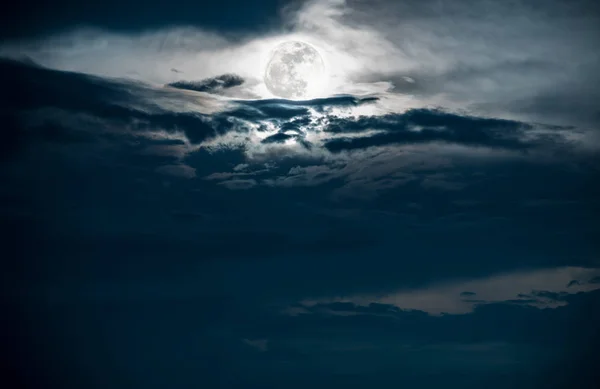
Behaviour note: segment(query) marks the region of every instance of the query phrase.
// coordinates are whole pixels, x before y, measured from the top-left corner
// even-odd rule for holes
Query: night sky
[[[23,0],[0,12],[0,167],[1,387],[85,389],[294,388],[509,388],[528,389],[593,388],[600,382],[600,7],[592,0],[319,0],[121,1]],[[281,51],[281,44],[297,45],[299,52]],[[294,99],[276,92],[293,88]]]

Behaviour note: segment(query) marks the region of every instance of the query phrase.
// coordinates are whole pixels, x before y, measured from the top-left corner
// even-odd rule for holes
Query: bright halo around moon
[[[297,100],[308,99],[319,97],[325,86],[326,80],[326,68],[323,59],[317,50],[312,46],[306,43],[298,41],[288,41],[278,45],[272,52],[270,59],[266,67],[264,77],[264,81],[267,88],[273,95],[286,99]]]

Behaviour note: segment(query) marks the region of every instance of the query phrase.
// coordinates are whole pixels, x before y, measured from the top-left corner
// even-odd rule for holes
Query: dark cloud
[[[262,143],[267,143],[265,144],[272,143],[283,143],[289,139],[295,138],[293,137],[295,136],[282,133],[281,132],[274,135],[272,135],[262,140]]]
[[[228,113],[234,116],[250,120],[282,120],[291,119],[308,114],[308,110],[306,107],[285,103],[271,102],[273,103],[250,104],[246,104],[247,106]]]
[[[510,304],[514,304],[529,305],[534,304],[538,302],[538,300],[534,299],[526,299],[520,298],[522,299],[511,299],[503,301],[503,303]]]
[[[202,92],[216,93],[222,90],[242,85],[244,82],[243,78],[234,74],[225,74],[219,76],[198,81],[180,81],[171,83],[166,85],[174,88]]]
[[[555,301],[563,301],[567,299],[568,294],[564,292],[560,292],[540,291],[532,291],[532,295],[536,297],[541,298],[547,299]]]
[[[294,134],[289,134],[282,131],[268,137],[262,140],[261,143],[266,144],[270,144],[277,143],[281,144],[286,142],[287,140],[294,139],[298,143],[305,147],[305,148],[309,150],[314,146],[304,138],[304,134],[299,131],[298,128],[292,125],[292,130],[289,126],[287,131],[294,131],[298,132]]]
[[[344,95],[301,101],[278,99],[268,99],[237,101],[240,106],[239,108],[228,113],[233,116],[250,120],[291,120],[297,124],[304,123],[308,123],[308,107],[323,112],[332,107],[348,107],[371,103],[377,101],[378,97],[366,97],[362,98]]]
[[[403,310],[393,306],[382,304],[372,304],[368,306],[360,306],[350,303],[334,303],[311,306],[297,306],[304,308],[305,312],[299,319],[305,325],[323,320],[335,326],[348,325],[357,329],[368,323],[382,331],[402,331],[397,333],[399,337],[411,342],[437,343],[450,342],[462,343],[467,342],[524,342],[538,344],[562,344],[571,340],[556,336],[568,323],[570,314],[585,314],[579,309],[600,299],[599,291],[564,296],[569,305],[554,309],[544,310],[528,306],[521,300],[513,300],[523,304],[490,303],[477,306],[472,314],[432,316],[421,311]],[[344,312],[353,314],[332,318],[326,318],[328,312]],[[552,318],[557,320],[551,328],[540,329],[536,326],[551,322]],[[526,326],[519,324],[508,325],[512,319],[525,320],[518,323],[530,323]],[[586,322],[585,328],[590,330],[594,324]],[[594,320],[598,320],[597,311],[594,315]],[[359,317],[371,317],[368,321]],[[570,320],[578,320],[574,316]],[[424,336],[431,333],[431,337]]]
[[[47,69],[21,62],[4,59],[0,59],[0,80],[3,86],[2,95],[5,102],[4,109],[14,111],[26,108],[30,109],[48,106],[77,110],[94,110],[111,112],[111,108],[115,113],[126,112],[118,105],[131,101],[132,95],[127,90],[125,85],[100,78],[76,73],[64,72]],[[111,101],[113,106],[105,102]]]
[[[600,282],[600,276],[598,276],[593,278],[588,281],[591,284],[599,284]]]
[[[309,100],[296,100],[274,99],[267,99],[247,101],[239,101],[241,103],[260,108],[266,106],[278,105],[291,106],[324,107],[337,106],[356,106],[370,103],[378,101],[379,97],[359,97],[348,95],[340,95],[324,98],[320,98]]]
[[[191,142],[200,142],[221,132],[229,132],[230,124],[225,120],[214,124],[209,116],[193,112],[178,113],[161,110],[144,110],[136,108],[152,91],[134,83],[118,82],[76,73],[63,72],[36,67],[14,61],[0,60],[0,81],[3,86],[2,94],[6,104],[4,108],[13,115],[18,112],[49,108],[66,111],[68,115],[88,114],[107,121],[108,126],[113,122],[119,125],[128,125],[135,131],[145,131],[151,129],[158,129],[170,131],[183,130]],[[44,136],[51,136],[52,131],[56,134],[59,124],[46,124],[47,130]]]
[[[436,110],[420,109],[409,111],[403,114],[391,114],[381,117],[361,117],[357,120],[332,117],[325,131],[333,133],[358,133],[368,130],[383,130],[383,133],[362,137],[338,138],[327,141],[324,147],[333,152],[394,144],[406,144],[430,142],[442,142],[510,149],[523,150],[534,146],[535,142],[523,140],[526,131],[532,129],[531,125],[514,121],[463,116]]]

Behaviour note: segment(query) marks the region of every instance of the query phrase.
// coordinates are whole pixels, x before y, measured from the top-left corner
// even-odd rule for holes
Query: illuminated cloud
[[[331,76],[323,97],[341,93],[360,94],[381,94],[389,109],[441,106],[451,110],[467,110],[475,114],[530,121],[589,125],[599,112],[590,102],[598,99],[597,91],[585,86],[597,79],[594,39],[597,28],[592,14],[586,15],[578,8],[555,0],[547,4],[548,13],[541,19],[539,10],[520,3],[516,5],[470,1],[426,3],[378,1],[376,6],[360,1],[327,0],[305,2],[284,11],[284,23],[289,27],[285,33],[273,31],[237,39],[191,27],[179,27],[140,33],[119,33],[90,29],[79,29],[46,38],[1,45],[0,54],[14,58],[27,57],[42,65],[61,70],[77,71],[106,77],[131,78],[155,85],[178,83],[184,73],[187,82],[218,77],[224,73],[237,74],[247,82],[225,93],[232,98],[271,98],[262,78],[271,51],[277,44],[289,40],[305,41],[319,49]],[[493,15],[483,21],[473,15]]]

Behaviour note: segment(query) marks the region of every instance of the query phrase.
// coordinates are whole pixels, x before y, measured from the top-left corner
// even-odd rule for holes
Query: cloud
[[[587,282],[590,284],[600,284],[600,276],[596,276],[592,278]]]
[[[32,124],[59,127],[72,122],[74,117],[89,115],[92,121],[105,132],[115,127],[120,127],[120,133],[126,133],[121,128],[126,127],[132,133],[169,132],[174,134],[181,130],[191,142],[196,143],[231,129],[226,123],[213,123],[209,114],[215,111],[219,103],[208,99],[192,98],[180,92],[175,93],[154,88],[150,86],[129,81],[116,81],[75,73],[63,72],[35,67],[14,61],[0,60],[0,79],[4,85],[3,94],[8,100],[7,108],[13,113],[38,110],[38,115],[24,115],[26,120]],[[49,117],[39,118],[41,113]],[[99,126],[100,121],[105,121]]]
[[[294,138],[294,136],[283,133],[279,133],[272,135],[262,140],[262,143],[286,143],[284,142],[288,140]]]
[[[432,110],[409,110],[403,114],[392,114],[381,117],[362,117],[357,120],[340,119],[334,118],[325,131],[336,133],[353,132],[359,132],[367,130],[384,130],[384,132],[378,133],[365,137],[341,138],[326,141],[325,147],[332,152],[351,149],[362,148],[398,143],[443,142],[513,149],[523,149],[533,146],[530,142],[524,140],[525,131],[532,128],[530,125],[512,121],[463,116]]]
[[[570,287],[575,285],[579,285],[581,284],[580,281],[576,280],[571,280],[567,285],[567,287]]]
[[[14,58],[27,54],[41,65],[5,60],[0,63],[2,141],[0,145],[0,223],[6,232],[3,268],[10,301],[34,315],[17,328],[77,321],[82,331],[63,331],[55,337],[67,350],[57,363],[62,368],[93,354],[96,367],[109,371],[115,363],[104,356],[123,355],[124,375],[146,386],[203,386],[184,361],[203,361],[202,378],[214,377],[214,385],[296,387],[361,387],[398,386],[439,387],[449,382],[470,386],[532,387],[526,379],[564,368],[547,369],[551,361],[593,360],[593,353],[579,360],[580,345],[591,346],[598,322],[597,216],[598,137],[579,125],[595,115],[593,35],[597,28],[577,5],[551,3],[545,10],[526,0],[507,5],[467,1],[358,2],[352,1],[295,2],[283,14],[286,27],[244,35],[211,33],[193,28],[129,29],[116,32],[78,29],[43,38],[2,42],[0,54]],[[305,101],[274,99],[263,88],[261,76],[270,48],[286,39],[303,39],[319,48],[331,72],[331,87],[323,98]],[[78,334],[106,332],[107,327],[118,341],[102,343]],[[158,343],[139,353],[149,333]],[[102,386],[114,387],[120,379],[106,375]],[[139,363],[159,373],[138,372]],[[79,376],[97,376],[94,366]],[[397,361],[409,367],[398,374]]]
[[[46,69],[4,60],[5,95],[18,96],[27,90],[27,98],[6,100],[13,104],[11,117],[15,146],[25,134],[40,134],[40,139],[64,142],[86,141],[91,149],[102,143],[131,150],[128,160],[137,164],[152,161],[154,171],[189,178],[198,176],[216,180],[232,180],[219,185],[224,188],[238,189],[255,187],[305,187],[330,186],[325,197],[339,202],[352,199],[366,201],[402,186],[417,184],[422,188],[441,191],[462,191],[471,184],[456,170],[475,161],[545,161],[558,163],[566,156],[578,155],[580,145],[570,138],[571,129],[495,118],[485,118],[435,109],[408,109],[399,113],[366,114],[381,101],[373,97],[340,96],[304,101],[260,100],[224,102],[209,96],[189,95],[188,91]],[[203,162],[199,171],[199,164],[187,161],[202,149],[212,155],[227,150],[237,150],[241,158],[236,164],[252,165],[269,161],[290,161],[291,165],[268,172],[227,170],[227,167],[211,168],[212,163]],[[148,143],[133,145],[141,139],[147,139]],[[34,78],[45,82],[33,83]],[[16,130],[21,125],[26,131]]]
[[[442,1],[407,2],[400,4],[387,0],[380,0],[372,7],[361,1],[328,0],[303,2],[286,8],[280,21],[287,28],[238,37],[187,27],[176,27],[117,33],[89,28],[71,30],[42,39],[31,39],[17,42],[8,41],[0,47],[0,55],[13,58],[29,57],[43,66],[110,77],[133,77],[150,84],[169,84],[178,82],[179,74],[171,69],[184,73],[192,80],[209,79],[224,73],[238,75],[247,81],[236,92],[240,98],[271,98],[261,78],[272,47],[286,40],[303,40],[318,47],[327,64],[330,75],[326,97],[337,94],[380,94],[379,98],[395,111],[400,103],[420,107],[442,106],[454,110],[467,110],[477,116],[491,116],[517,120],[589,125],[597,122],[598,110],[589,102],[597,100],[597,91],[589,87],[597,77],[598,59],[595,54],[598,9],[585,1],[566,3],[554,0],[544,5],[544,12],[531,0],[526,0],[513,5],[480,3],[468,0],[454,2]]]
[[[350,303],[334,303],[311,306],[295,305],[291,311],[286,310],[281,312],[283,322],[297,323],[297,328],[292,336],[309,339],[322,347],[365,342],[370,344],[382,352],[381,356],[385,355],[384,351],[392,351],[387,347],[390,337],[394,338],[399,349],[417,357],[421,348],[452,348],[453,352],[447,357],[455,357],[463,354],[457,351],[462,348],[482,351],[493,344],[527,344],[534,347],[541,346],[542,349],[551,344],[556,346],[579,341],[585,342],[587,336],[566,338],[558,336],[564,329],[564,320],[575,324],[579,319],[570,315],[583,313],[579,309],[585,305],[594,303],[599,297],[599,292],[581,293],[568,296],[569,304],[554,309],[540,310],[521,304],[493,303],[480,306],[470,314],[433,316],[421,311],[413,311],[401,310],[392,305],[373,304],[366,306],[357,305]],[[597,323],[597,314],[591,320],[581,324],[582,329],[589,330]],[[321,337],[321,333],[337,333],[335,337]],[[528,325],[509,325],[509,323],[528,323]],[[283,343],[290,340],[281,337],[278,342]],[[540,361],[537,354],[533,359]],[[514,362],[515,354],[510,359]]]
[[[558,292],[546,291],[542,291],[533,290],[532,295],[538,298],[546,299],[552,301],[562,301],[566,300],[569,294],[569,293],[562,291]]]
[[[304,107],[312,107],[322,112],[322,107],[340,107],[357,106],[372,103],[379,101],[379,98],[375,96],[365,97],[360,97],[349,95],[339,95],[322,98],[317,98],[309,100],[302,100],[298,101],[279,99],[266,99],[246,101],[239,101],[239,103],[258,108],[266,107],[268,109],[273,106],[286,108],[287,107],[295,107],[299,106]],[[299,112],[306,112],[305,109]]]
[[[162,166],[157,169],[157,172],[177,177],[190,179],[196,177],[196,170],[189,166],[182,164],[176,165],[168,165]]]
[[[248,164],[238,164],[232,169],[236,172],[242,171],[246,170],[249,166]]]
[[[234,74],[226,74],[206,79],[199,81],[177,81],[166,85],[175,88],[203,92],[215,93],[222,90],[242,85],[244,82],[243,78]]]
[[[564,124],[586,121],[588,125],[597,121],[597,110],[589,105],[588,101],[594,101],[597,94],[594,90],[584,87],[586,80],[595,79],[597,72],[592,71],[598,60],[590,51],[599,31],[596,21],[599,9],[585,1],[568,4],[558,1],[547,2],[540,8],[535,1],[522,1],[512,5],[484,3],[471,1],[415,2],[396,2],[383,0],[369,5],[365,2],[329,2],[331,9],[336,9],[335,22],[349,29],[366,30],[375,37],[374,47],[383,47],[384,43],[394,42],[390,54],[378,56],[378,66],[365,67],[363,74],[354,73],[355,80],[391,80],[399,93],[408,93],[433,104],[448,107],[462,106],[485,115],[499,115],[533,119],[558,121]],[[556,27],[561,26],[569,32],[562,35]],[[320,5],[315,1],[312,8],[316,10]],[[364,41],[368,38],[357,38],[356,42]],[[415,82],[406,82],[408,76]],[[562,58],[573,58],[569,62]]]
[[[257,185],[257,184],[256,180],[252,179],[231,179],[233,180],[228,180],[220,182],[219,185],[221,185],[228,188],[228,189],[237,190],[244,190],[249,189]]]
[[[139,183],[150,188],[157,182],[162,185],[168,175],[188,179],[167,181],[172,185],[188,185],[227,198],[223,191],[257,188],[246,192],[247,197],[288,188],[286,201],[302,201],[305,197],[317,202],[314,208],[345,207],[346,202],[361,201],[365,206],[376,197],[381,200],[381,215],[386,214],[390,220],[403,217],[419,219],[422,224],[447,217],[460,226],[476,225],[481,212],[491,212],[483,205],[462,210],[460,215],[447,215],[455,211],[454,206],[446,203],[465,196],[500,204],[538,198],[534,184],[545,185],[536,179],[552,172],[553,182],[570,182],[562,187],[576,189],[579,181],[589,179],[593,163],[570,137],[574,129],[477,116],[430,108],[398,110],[394,113],[381,113],[378,109],[385,99],[380,96],[361,97],[344,95],[306,101],[262,100],[229,100],[127,80],[105,78],[32,66],[14,61],[1,61],[3,92],[7,105],[5,146],[17,153],[34,144],[52,158],[63,158],[76,166],[81,165],[78,158],[87,155],[91,168],[101,164],[118,169],[123,181]],[[590,202],[585,198],[572,200],[544,185],[547,207],[568,202],[581,208]],[[537,212],[519,208],[499,208],[506,221],[517,212]],[[511,185],[517,185],[522,192],[505,194],[506,177],[511,177]],[[352,145],[335,152],[328,150],[336,142]],[[131,192],[157,196],[140,187]],[[492,215],[487,219],[491,225],[498,222],[497,215]],[[37,142],[54,144],[51,151]],[[268,162],[272,168],[257,167]],[[405,204],[418,204],[409,210]],[[494,188],[495,198],[487,188]],[[568,164],[573,170],[562,170]],[[527,180],[518,175],[527,173]]]
[[[403,290],[383,296],[369,296],[361,295],[342,298],[325,299],[303,301],[301,305],[308,306],[338,302],[367,306],[371,303],[385,304],[393,306],[403,310],[416,310],[435,315],[444,314],[464,314],[472,312],[478,305],[504,302],[509,303],[526,305],[539,308],[555,308],[566,304],[567,296],[579,292],[588,292],[600,288],[590,284],[567,287],[568,280],[572,279],[574,275],[585,277],[597,274],[599,270],[595,268],[583,268],[568,267],[560,268],[541,269],[533,271],[493,275],[485,278],[466,281],[448,282],[438,285],[430,285],[423,289],[409,290]],[[478,300],[463,299],[462,297],[469,297],[477,295]],[[470,291],[468,295],[463,294],[466,289]]]

